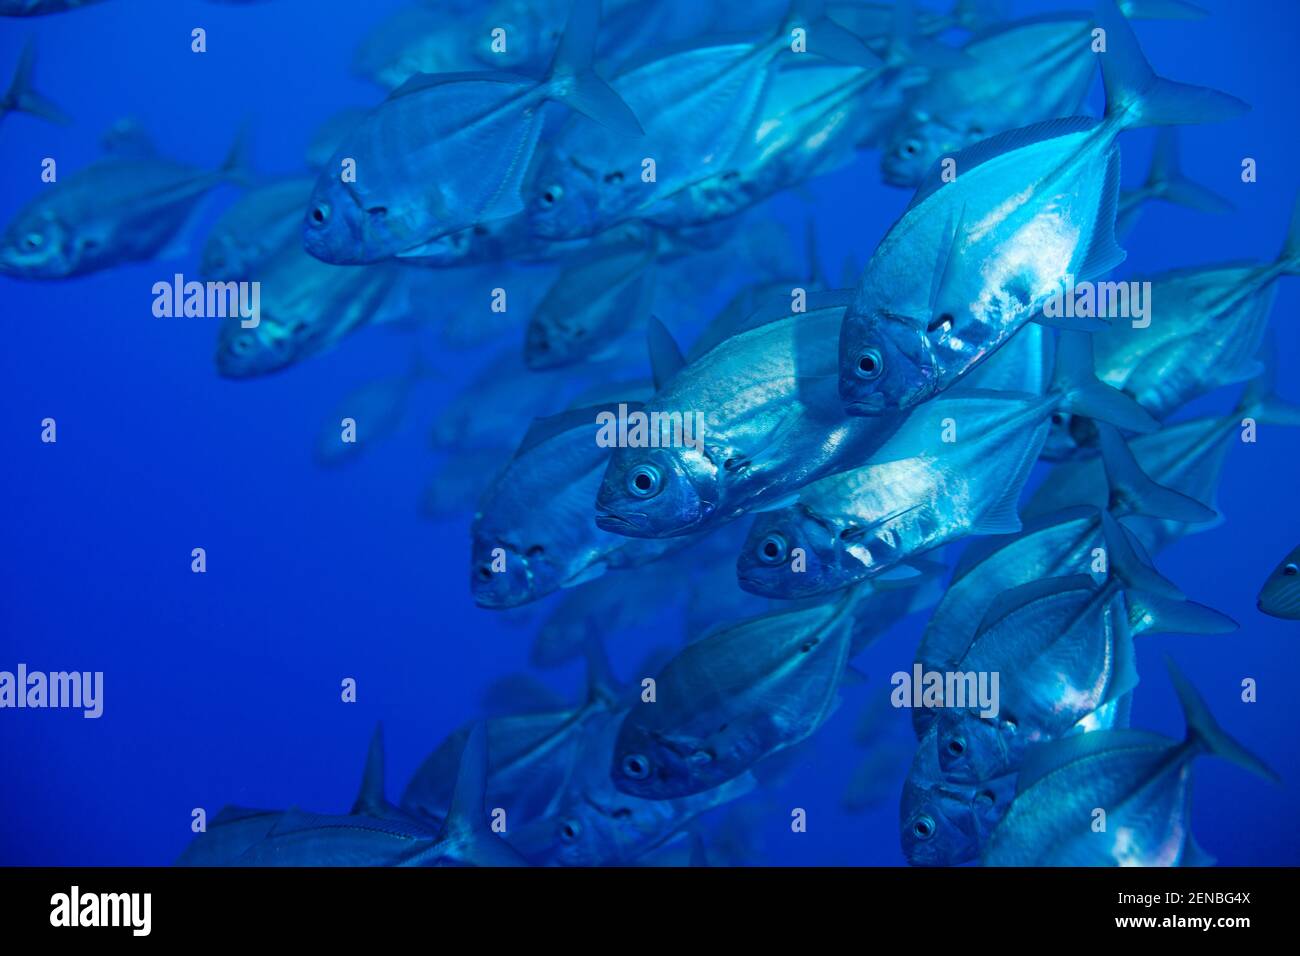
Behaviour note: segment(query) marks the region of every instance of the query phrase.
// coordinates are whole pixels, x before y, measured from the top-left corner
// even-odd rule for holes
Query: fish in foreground
[[[303,242],[309,253],[331,264],[365,263],[402,255],[419,256],[424,245],[482,222],[509,217],[524,209],[520,186],[538,144],[546,101],[560,101],[626,136],[638,136],[641,128],[631,110],[590,68],[599,15],[599,0],[577,0],[548,76],[540,82],[503,72],[420,74],[410,78],[351,132],[322,171],[303,221]],[[348,159],[355,163],[355,181],[346,182],[340,172]]]
[[[656,677],[656,701],[635,703],[622,723],[609,771],[619,791],[648,799],[666,799],[704,792],[747,771],[761,760],[802,741],[819,728],[837,705],[839,688],[854,645],[855,617],[872,587],[866,584],[842,592],[834,601],[775,612],[722,627],[683,649]]]
[[[1140,126],[1214,121],[1238,115],[1248,107],[1231,96],[1158,78],[1145,60],[1130,27],[1111,0],[1101,0],[1098,24],[1105,30],[1108,48],[1100,57],[1107,98],[1105,117],[1099,121],[1078,117],[1048,121],[987,139],[954,157],[959,174],[954,179],[937,167],[919,188],[911,204],[874,253],[846,315],[840,335],[839,392],[847,410],[854,415],[875,415],[894,408],[909,408],[941,392],[988,357],[1061,290],[1068,277],[1089,281],[1113,269],[1125,258],[1113,235],[1120,185],[1118,134]]]
[[[1300,620],[1300,546],[1285,557],[1269,576],[1260,592],[1257,601],[1257,606],[1260,611],[1274,617],[1293,620]]]
[[[608,769],[620,723],[619,714],[602,715],[574,763],[572,776],[546,818],[524,825],[511,839],[512,845],[533,864],[568,866],[624,865],[642,862],[646,856],[674,841],[697,816],[746,795],[756,787],[755,779],[749,772],[699,794],[670,799],[645,799],[618,791],[611,781]]]
[[[1015,774],[976,783],[958,783],[943,778],[938,761],[937,731],[933,728],[921,739],[903,788],[900,804],[900,837],[903,854],[912,866],[954,866],[978,859],[990,835],[1010,805],[1015,792]]]
[[[1091,356],[1084,333],[1061,332],[1055,378],[1048,394],[970,391],[954,393],[926,406],[926,414],[907,421],[883,449],[890,460],[828,477],[803,489],[795,505],[758,515],[737,564],[740,585],[751,592],[778,597],[798,597],[834,590],[854,582],[887,574],[918,555],[969,534],[1009,534],[1021,530],[1017,509],[1021,491],[1047,437],[1051,416],[1061,407],[1093,406],[1097,414],[1134,428],[1147,428],[1155,424],[1134,402],[1099,383],[1091,373]],[[935,419],[951,425],[953,432],[931,430]]]
[[[10,86],[0,98],[0,121],[9,113],[20,112],[58,124],[67,125],[72,121],[59,107],[34,89],[32,79],[35,57],[34,40],[29,40],[23,49]]]
[[[241,141],[237,140],[222,165],[216,170],[203,170],[160,157],[141,129],[125,121],[113,128],[103,142],[108,156],[48,186],[19,212],[0,237],[0,273],[28,279],[60,279],[92,273],[123,263],[154,258],[176,237],[203,197],[218,184],[244,181]]]
[[[938,718],[940,766],[949,779],[964,781],[991,779],[1018,769],[1026,746],[1062,737],[1088,715],[1127,695],[1138,683],[1133,636],[1157,633],[1224,634],[1236,630],[1236,623],[1209,608],[1184,600],[1178,589],[1142,560],[1121,525],[1103,511],[1101,516],[1109,577],[1100,585],[1088,574],[1038,580],[1003,593],[989,609],[978,632],[959,661],[944,668],[952,673],[1001,675],[993,713],[982,712],[980,703],[947,700]]]
[[[510,461],[485,490],[472,524],[470,588],[479,607],[506,608],[532,602],[554,591],[592,580],[606,571],[637,567],[690,544],[690,540],[632,540],[601,529],[591,522],[590,509],[610,450],[597,444],[598,416],[604,406],[573,410],[535,421]]]
[[[868,461],[903,422],[906,416],[853,417],[846,415],[835,393],[835,333],[843,316],[846,292],[810,293],[805,313],[790,313],[788,304],[752,316],[740,329],[686,365],[667,331],[653,318],[648,327],[657,392],[643,407],[647,414],[703,416],[702,447],[616,447],[606,469],[596,501],[598,527],[622,535],[650,538],[683,535],[728,522],[741,514],[790,498],[802,485]]]
[[[1027,753],[1012,806],[991,836],[982,861],[989,866],[1206,866],[1207,858],[1195,843],[1189,829],[1192,763],[1200,755],[1218,755],[1272,782],[1279,782],[1275,773],[1222,730],[1195,689],[1167,657],[1167,664],[1188,728],[1182,742],[1135,730],[1109,730],[1066,737]],[[1101,832],[1094,829],[1095,808],[1105,808],[1107,825]]]
[[[1118,519],[1124,517],[1128,529],[1150,550],[1153,538],[1142,533],[1156,523],[1187,529],[1191,524],[1204,525],[1216,518],[1215,512],[1185,491],[1200,492],[1202,487],[1177,474],[1173,489],[1153,482],[1119,434],[1108,426],[1102,429],[1103,453],[1087,495],[1081,499],[1063,496],[1059,499],[1061,510],[1036,517],[1023,532],[1008,537],[991,539],[967,548],[943,597],[929,621],[915,657],[928,670],[943,670],[967,651],[998,596],[1017,587],[1050,578],[1057,578],[1090,570],[1095,558],[1095,550],[1103,545],[1101,510]],[[913,709],[913,722],[919,737],[937,714],[933,709],[920,707]],[[1202,471],[1205,455],[1185,446],[1182,459],[1193,472]],[[1210,433],[1211,447],[1224,448],[1221,428]]]

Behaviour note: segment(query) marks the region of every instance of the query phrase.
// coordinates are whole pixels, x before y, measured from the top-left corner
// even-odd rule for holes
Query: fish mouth
[[[595,518],[596,526],[604,530],[616,533],[644,532],[647,515],[643,513],[636,513],[620,514],[612,511],[598,510]]]
[[[737,578],[737,582],[740,588],[749,593],[761,596],[770,596],[772,592],[769,586],[764,582],[762,578],[747,574],[742,573],[738,573]]]
[[[886,409],[886,399],[882,393],[877,392],[865,398],[859,399],[853,399],[845,403],[845,409],[850,415],[871,416],[883,414]]]

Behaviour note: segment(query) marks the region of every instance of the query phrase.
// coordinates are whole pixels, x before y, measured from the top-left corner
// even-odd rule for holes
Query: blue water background
[[[214,374],[215,320],[153,318],[151,285],[177,271],[195,274],[203,230],[238,193],[223,187],[204,208],[190,255],[56,283],[0,282],[0,669],[105,671],[105,716],[93,721],[73,711],[0,711],[0,864],[167,864],[188,843],[192,808],[237,804],[343,812],[352,801],[373,722],[385,722],[392,798],[427,751],[480,708],[480,693],[494,679],[527,668],[531,633],[473,605],[467,589],[467,522],[432,523],[417,516],[418,497],[437,470],[427,433],[433,417],[487,353],[434,355],[440,375],[418,387],[398,433],[343,470],[315,465],[312,444],[345,392],[407,366],[411,338],[388,329],[366,329],[330,352],[268,379],[231,383]],[[39,38],[38,87],[76,117],[68,129],[13,115],[0,126],[0,220],[38,193],[41,158],[56,157],[63,175],[97,158],[99,135],[119,116],[138,116],[167,156],[213,167],[244,120],[253,121],[255,166],[268,173],[294,173],[311,130],[341,106],[375,104],[382,93],[347,70],[357,38],[399,3],[286,0],[241,9],[185,0],[115,0],[68,15],[0,23],[0,72],[8,73],[28,35]],[[1219,760],[1197,764],[1193,832],[1223,864],[1300,864],[1300,753],[1295,742],[1300,625],[1263,617],[1253,606],[1262,579],[1300,538],[1296,504],[1300,435],[1265,427],[1257,443],[1231,449],[1218,501],[1226,522],[1171,547],[1158,563],[1189,595],[1238,619],[1241,631],[1225,637],[1161,636],[1141,639],[1134,725],[1177,736],[1183,727],[1160,657],[1172,652],[1227,728],[1281,772],[1286,785],[1274,788]],[[1255,107],[1243,120],[1183,131],[1184,169],[1237,205],[1228,218],[1153,205],[1129,238],[1127,272],[1277,255],[1297,185],[1300,5],[1280,0],[1203,0],[1213,18],[1194,23],[1142,22],[1136,27],[1151,61],[1165,75],[1230,91]],[[896,764],[889,796],[871,813],[850,817],[839,806],[850,771],[863,754],[849,739],[864,698],[909,664],[924,616],[901,623],[858,662],[874,683],[847,689],[843,706],[794,765],[786,782],[754,797],[746,859],[777,864],[899,864],[896,794],[907,762]],[[813,214],[829,272],[850,252],[863,262],[910,198],[879,183],[876,153],[863,153],[854,165],[768,207],[791,233],[792,272],[800,270],[803,218]],[[1300,401],[1300,280],[1282,279],[1274,311],[1284,395]],[[607,637],[616,668],[626,676],[661,634],[654,628]],[[1125,183],[1144,177],[1153,136],[1143,130],[1123,139]],[[539,673],[565,694],[579,694],[581,665]],[[885,734],[906,745],[908,713],[891,711]],[[1220,393],[1190,411],[1228,410],[1236,393]],[[190,53],[190,29],[208,29],[208,53]],[[207,574],[190,573],[190,550],[207,548]],[[58,420],[58,444],[40,443],[40,421]],[[340,703],[341,678],[358,680],[359,701]],[[1239,702],[1244,677],[1259,681],[1258,703]],[[791,808],[808,810],[808,832],[790,832]],[[1259,182],[1241,183],[1240,161],[1257,159]],[[1072,7],[1018,2],[1017,14]],[[518,407],[521,434],[531,415],[555,410]],[[487,282],[481,298],[454,307],[487,309]],[[447,303],[429,302],[430,322]]]

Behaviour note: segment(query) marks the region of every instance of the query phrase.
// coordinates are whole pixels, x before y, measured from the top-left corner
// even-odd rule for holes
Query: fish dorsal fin
[[[105,134],[101,144],[105,153],[120,159],[143,159],[158,156],[154,143],[137,120],[133,118],[124,118],[114,123]]]
[[[768,300],[732,329],[729,336],[735,336],[773,323],[827,309],[846,308],[853,303],[856,293],[856,289],[838,289],[840,290],[809,291],[804,300],[805,307],[804,312],[792,312],[788,297],[777,296]]]
[[[1097,585],[1093,578],[1085,574],[1079,574],[1040,579],[1003,591],[991,602],[976,632],[977,638],[997,622],[1045,597],[1070,590],[1097,590]]]
[[[946,241],[939,243],[938,257],[931,284],[929,303],[931,317],[931,330],[937,330],[935,323],[940,322],[940,316],[945,316],[949,322],[953,322],[958,308],[951,285],[956,246],[959,240],[965,233],[966,204],[964,202],[959,209],[951,210],[947,226]]]
[[[382,722],[377,722],[368,750],[359,791],[350,812],[354,814],[371,815],[377,816],[389,808],[384,789],[385,758]]]
[[[647,323],[647,345],[653,381],[656,392],[662,391],[667,386],[686,363],[681,350],[670,332],[657,317],[651,316]]]
[[[948,157],[954,160],[962,175],[968,175],[971,170],[982,164],[1014,150],[1063,135],[1085,131],[1095,126],[1096,121],[1087,117],[1068,117],[1043,122],[994,135]],[[945,185],[943,159],[940,159],[930,170],[923,179],[908,207],[909,211]]]
[[[467,734],[458,765],[455,782],[446,818],[439,836],[440,840],[460,838],[486,831],[490,833],[484,814],[488,764],[486,723],[482,721],[476,721]]]
[[[534,419],[513,456],[517,459],[546,442],[570,431],[587,426],[594,428],[598,425],[597,416],[603,412],[608,412],[617,416],[617,406],[604,404],[566,410],[553,415]],[[626,410],[630,412],[641,407],[640,402],[628,402]]]
[[[1115,224],[1118,211],[1121,186],[1120,175],[1120,154],[1118,149],[1112,148],[1108,155],[1105,176],[1100,196],[1094,232],[1087,253],[1078,269],[1078,279],[1091,280],[1105,275],[1122,263],[1126,257],[1126,253],[1118,244],[1115,237]]]
[[[1021,448],[1021,453],[1008,471],[1007,481],[1000,496],[985,509],[968,532],[975,535],[998,535],[1019,533],[1023,527],[1019,514],[1019,505],[1021,494],[1047,435],[1049,423],[1045,421],[1034,428],[1032,440]]]
[[[1115,729],[1068,735],[1047,743],[1029,747],[1025,753],[1017,783],[1017,794],[1023,793],[1040,780],[1055,771],[1080,760],[1103,753],[1125,749],[1165,749],[1176,746],[1175,742],[1157,734],[1132,729]]]

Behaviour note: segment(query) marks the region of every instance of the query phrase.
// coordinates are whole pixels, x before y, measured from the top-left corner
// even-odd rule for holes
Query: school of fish
[[[587,689],[575,703],[522,674],[488,690],[482,710],[425,757],[395,804],[386,795],[383,735],[376,729],[356,801],[345,814],[226,807],[182,853],[178,865],[512,866],[745,863],[744,812],[845,700],[871,699],[855,739],[866,753],[843,802],[854,813],[899,797],[899,844],[912,865],[1208,865],[1189,828],[1192,763],[1220,756],[1270,781],[1276,774],[1226,731],[1172,660],[1167,667],[1187,724],[1181,741],[1130,728],[1138,636],[1231,633],[1238,623],[1184,595],[1152,562],[1163,548],[1218,521],[1215,487],[1244,419],[1263,430],[1300,426],[1300,408],[1279,397],[1268,327],[1277,281],[1300,272],[1300,206],[1274,261],[1200,266],[1149,276],[1150,319],[1054,312],[1063,289],[1112,278],[1142,204],[1155,199],[1222,216],[1232,206],[1179,170],[1177,126],[1230,122],[1250,107],[1229,94],[1166,78],[1143,55],[1131,20],[1202,18],[1203,10],[1180,0],[1099,0],[1095,9],[1012,20],[997,0],[959,0],[946,12],[861,0],[458,0],[405,6],[359,42],[351,69],[380,89],[369,105],[341,110],[304,147],[296,176],[259,176],[237,132],[227,155],[200,169],[163,156],[134,120],[108,130],[102,158],[39,190],[0,233],[0,274],[25,281],[63,280],[166,255],[209,192],[240,190],[201,245],[205,281],[261,284],[259,321],[224,320],[213,351],[217,375],[246,381],[281,373],[381,323],[399,332],[436,317],[445,352],[486,357],[459,395],[439,408],[431,439],[440,464],[419,507],[433,521],[473,516],[465,570],[481,613],[537,626],[531,660],[540,668],[585,658]],[[883,181],[914,194],[885,236],[862,236],[838,280],[824,275],[811,222],[803,271],[773,260],[762,203],[876,153]],[[879,730],[893,714],[863,688],[854,656],[912,613],[928,615],[915,673],[998,676],[995,713],[941,681],[912,708],[906,740]],[[438,362],[414,349],[407,369],[346,395],[316,442],[318,464],[335,467],[393,433]],[[685,626],[625,684],[612,674],[603,646],[671,609]],[[40,91],[35,43],[27,43],[0,108],[58,124],[75,120]],[[1300,621],[1300,544],[1262,582],[1259,612]],[[1120,190],[1120,139],[1141,127],[1160,127],[1149,175],[1140,190]],[[509,303],[490,334],[468,310],[510,265]],[[114,0],[0,0],[0,17],[38,17]],[[1180,409],[1223,388],[1238,393],[1220,414],[1178,419]],[[744,286],[719,313],[701,314],[693,303],[739,274]],[[1099,73],[1106,101],[1101,117],[1082,115]],[[510,316],[518,339],[501,352],[489,346]],[[339,415],[355,418],[364,440],[339,440]],[[740,833],[697,824],[719,809]],[[976,536],[950,571],[944,548]],[[1025,500],[1035,467],[1051,469]]]

